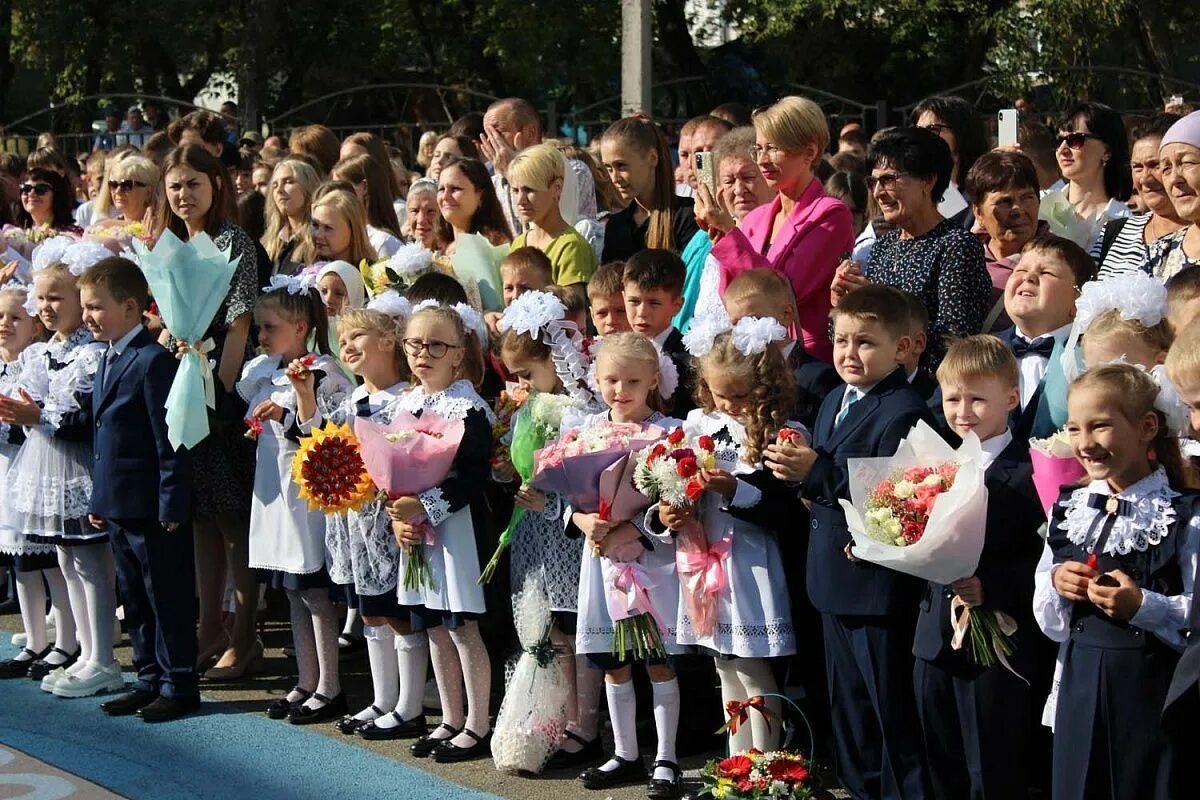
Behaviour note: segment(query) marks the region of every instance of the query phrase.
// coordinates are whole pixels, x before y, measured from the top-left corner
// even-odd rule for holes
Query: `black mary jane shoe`
[[[266,714],[269,718],[275,720],[281,720],[286,719],[294,708],[300,705],[313,695],[312,693],[297,687],[289,691],[302,695],[299,699],[293,702],[288,700],[286,696],[273,701],[267,706]]]
[[[476,741],[468,747],[462,747],[455,745],[449,740],[441,741],[430,754],[436,763],[456,763],[484,757],[490,755],[490,743],[492,735],[491,731],[481,737],[473,731],[464,727],[461,731]]]
[[[442,723],[429,733],[417,739],[409,748],[410,754],[417,758],[427,758],[441,744],[448,741],[462,731]],[[449,736],[442,738],[433,738],[431,734],[442,729],[449,731]]]
[[[320,707],[313,709],[301,704],[294,706],[287,716],[288,723],[295,725],[306,725],[323,723],[335,720],[347,713],[347,702],[343,691],[333,698],[329,698],[319,693],[313,693],[310,699],[315,699],[325,704]]]
[[[619,765],[616,769],[606,771],[596,767],[587,770],[580,774],[579,779],[587,790],[599,790],[640,783],[646,780],[647,776],[644,764],[640,757],[633,760],[627,760],[614,755],[613,759],[617,761]]]
[[[647,796],[652,800],[672,800],[681,796],[682,790],[681,785],[682,771],[677,763],[666,760],[656,760],[651,766],[651,776],[656,768],[662,767],[671,770],[673,774],[672,779],[656,779],[651,777],[647,784]]]
[[[602,744],[598,735],[590,741],[584,739],[571,731],[565,731],[565,737],[581,745],[581,749],[573,752],[562,749],[557,750],[547,762],[545,769],[554,770],[578,767],[596,761],[603,755]]]
[[[67,669],[76,663],[81,653],[79,650],[72,654],[55,647],[36,660],[29,666],[28,677],[39,684],[45,676],[59,668]],[[57,653],[65,659],[62,663],[50,664],[44,659],[52,653]]]
[[[13,658],[0,661],[0,679],[28,678],[32,665],[43,659],[53,650],[48,646],[43,652],[38,653],[26,647],[19,654],[26,658]]]
[[[347,714],[335,724],[335,728],[344,735],[351,736],[356,735],[361,728],[371,725],[375,718],[381,717],[386,713],[372,704],[368,709],[376,713],[372,719],[359,719],[352,715]]]
[[[383,741],[407,739],[415,739],[425,735],[429,729],[424,714],[409,720],[403,720],[394,711],[382,717],[396,717],[400,723],[391,727],[381,727],[374,721],[358,728],[358,734],[362,739],[370,741]]]

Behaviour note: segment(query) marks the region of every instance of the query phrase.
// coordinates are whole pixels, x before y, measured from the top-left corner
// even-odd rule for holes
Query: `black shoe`
[[[15,658],[0,661],[0,679],[12,679],[28,677],[33,664],[44,658],[51,652],[52,648],[48,647],[40,654],[25,647],[20,653],[28,658],[20,659]]]
[[[466,748],[455,745],[449,740],[442,741],[434,748],[431,754],[436,763],[453,763],[471,760],[488,756],[490,752],[491,731],[481,737],[473,731],[464,727],[461,732],[475,740],[473,744]]]
[[[301,704],[311,696],[310,692],[296,687],[290,692],[296,692],[302,695],[299,700],[294,702],[287,700],[286,696],[271,702],[267,708],[267,715],[270,719],[279,720],[287,718],[290,712],[297,706]]]
[[[50,652],[57,653],[67,659],[60,663],[52,664],[45,661],[45,655],[32,663],[29,668],[28,677],[39,684],[45,676],[56,669],[61,668],[67,669],[76,663],[82,651],[78,649],[73,655],[54,646]]]
[[[367,710],[375,712],[375,717],[371,719],[360,719],[348,714],[335,724],[336,729],[345,735],[350,736],[356,735],[361,728],[371,725],[374,719],[382,716],[386,713],[372,704]]]
[[[358,735],[365,740],[374,741],[383,741],[405,739],[413,739],[424,736],[428,731],[428,727],[425,716],[423,714],[410,720],[404,720],[393,712],[384,716],[391,716],[399,719],[399,724],[391,727],[385,728],[379,726],[373,721],[358,728]]]
[[[198,710],[201,702],[199,696],[183,698],[161,696],[136,712],[143,721],[150,723],[155,723],[172,721]]]
[[[553,770],[572,768],[593,762],[603,755],[602,745],[598,735],[590,741],[585,740],[571,731],[566,731],[564,735],[582,746],[580,750],[572,752],[560,748],[551,756],[544,769]]]
[[[441,744],[450,740],[461,731],[443,723],[429,733],[420,737],[410,746],[410,754],[417,758],[426,758]],[[431,734],[443,728],[451,734],[447,737],[443,738],[433,738]]]
[[[613,759],[617,761],[619,765],[616,769],[605,771],[597,767],[586,770],[579,777],[585,788],[591,790],[598,790],[640,783],[646,780],[647,774],[643,763],[640,757],[633,760],[626,760],[614,754]]]
[[[343,691],[333,698],[327,697],[319,693],[313,693],[311,698],[324,703],[321,707],[314,709],[301,704],[294,706],[287,716],[288,722],[294,725],[305,725],[316,724],[335,720],[347,713],[347,702]]]
[[[135,689],[115,699],[103,703],[99,706],[103,712],[110,716],[126,716],[133,715],[155,701],[159,696],[154,693]]]
[[[651,767],[651,776],[656,768],[661,767],[669,769],[673,772],[673,779],[649,779],[647,786],[647,796],[652,800],[672,800],[679,797],[681,793],[681,783],[682,771],[677,763],[665,760],[654,761]]]

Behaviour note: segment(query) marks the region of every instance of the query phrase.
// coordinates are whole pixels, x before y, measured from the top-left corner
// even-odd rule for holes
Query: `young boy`
[[[925,798],[926,782],[911,680],[911,648],[920,586],[918,580],[853,557],[847,523],[838,501],[849,498],[847,458],[891,456],[919,419],[931,419],[926,404],[911,387],[900,365],[912,347],[908,307],[900,291],[883,285],[869,285],[846,294],[834,310],[834,367],[847,386],[827,396],[818,415],[811,448],[767,446],[766,463],[779,479],[802,482],[801,496],[812,504],[806,577],[809,597],[821,614],[839,780],[855,798]]]
[[[771,317],[790,330],[795,319],[794,297],[790,283],[778,273],[768,268],[757,268],[741,273],[729,283],[722,301],[733,325],[745,316]],[[828,394],[840,386],[842,382],[831,364],[813,359],[795,339],[781,343],[782,352],[793,372],[796,383],[796,404],[791,418],[812,429],[821,403]]]
[[[901,366],[904,370],[910,384],[927,402],[931,401],[938,387],[938,381],[924,367],[920,366],[920,358],[927,348],[928,338],[929,315],[924,303],[915,295],[909,292],[902,291],[905,297],[910,321],[909,331],[913,345]]]
[[[506,308],[520,295],[529,291],[541,291],[552,285],[551,273],[553,268],[547,256],[539,249],[532,247],[523,247],[510,251],[500,264],[501,287],[503,304]],[[484,318],[492,338],[498,340],[500,336],[498,324],[503,312],[492,311],[485,313]]]
[[[632,331],[626,314],[623,287],[625,261],[613,261],[600,266],[587,285],[587,294],[592,324],[598,338],[612,333]]]
[[[1020,381],[1020,410],[1013,413],[1009,421],[1014,437],[1020,440],[1052,436],[1065,422],[1065,399],[1066,383],[1061,366],[1061,355],[1075,315],[1075,301],[1081,287],[1096,276],[1095,264],[1087,252],[1069,240],[1051,235],[1041,235],[1027,243],[1006,285],[1004,295],[1005,311],[1015,326],[997,335],[1013,351],[1018,362]]]
[[[99,262],[78,279],[84,320],[97,341],[110,343],[95,376],[90,416],[94,433],[93,497],[89,517],[94,526],[108,529],[116,558],[117,573],[138,676],[129,693],[101,705],[103,712],[113,716],[138,714],[145,722],[166,722],[198,709],[200,701],[195,667],[197,655],[191,515],[191,475],[187,451],[176,452],[168,440],[164,405],[176,372],[177,361],[140,323],[149,303],[147,282],[138,267],[124,258],[112,257]]]
[[[682,291],[687,269],[679,256],[670,250],[649,248],[638,252],[627,261],[623,275],[623,290],[626,314],[632,329],[651,339],[660,352],[668,356],[674,363],[678,372],[678,386],[667,402],[670,414],[682,420],[693,407],[691,359],[684,346],[682,335],[672,324],[672,319],[681,310],[683,303]]]
[[[1019,373],[1014,355],[997,337],[981,335],[958,340],[950,347],[937,372],[946,423],[960,438],[973,431],[982,443],[984,478],[988,496],[984,546],[975,574],[948,585],[926,584],[914,639],[914,681],[933,795],[939,798],[1021,798],[1027,796],[1029,757],[1025,754],[1031,722],[1030,686],[1001,663],[991,667],[977,666],[971,658],[969,637],[960,650],[952,647],[951,611],[958,605],[1005,614],[1017,623],[1015,650],[1008,660],[1013,670],[1027,678],[1032,674],[1038,654],[1036,624],[1032,616],[1033,576],[1043,545],[1037,530],[1046,520],[1033,485],[1028,443],[1014,438],[1008,427],[1008,417],[1019,401]]]
[[[1172,276],[1166,283],[1168,306],[1168,320],[1173,330],[1177,334],[1185,328],[1189,323],[1200,315],[1200,270],[1186,269]]]

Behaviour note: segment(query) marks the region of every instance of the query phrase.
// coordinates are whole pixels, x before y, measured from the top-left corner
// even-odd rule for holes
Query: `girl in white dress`
[[[697,366],[697,398],[701,407],[690,412],[683,426],[690,441],[705,435],[715,443],[716,468],[701,475],[706,492],[693,508],[683,511],[660,503],[654,525],[679,531],[692,517],[700,522],[709,552],[723,561],[721,586],[712,598],[712,622],[693,619],[692,591],[705,575],[681,566],[678,641],[713,654],[722,689],[722,705],[779,692],[769,659],[794,654],[796,649],[784,564],[776,535],[781,520],[793,518],[797,495],[763,466],[762,450],[774,442],[793,407],[792,374],[775,343],[786,339],[786,329],[773,319],[747,317],[712,341],[693,343]],[[767,753],[777,748],[781,726],[752,710],[747,723],[729,736],[730,753],[744,752],[753,747]],[[779,715],[779,699],[766,698],[768,712]]]
[[[484,374],[481,341],[487,336],[480,316],[464,303],[445,308],[430,300],[417,304],[403,343],[415,386],[399,400],[402,408],[417,416],[429,413],[464,422],[464,432],[447,479],[417,496],[400,497],[388,505],[396,537],[402,546],[401,567],[405,569],[415,547],[422,546],[432,580],[410,588],[399,585],[399,602],[426,625],[443,714],[443,724],[413,745],[412,752],[419,757],[431,755],[439,762],[461,761],[488,755],[490,737],[489,704],[491,663],[480,634],[478,618],[486,612],[483,589],[479,582],[481,561],[495,541],[488,533],[492,519],[483,490],[489,477],[494,414],[475,389]],[[433,529],[433,544],[424,544],[423,518]],[[462,716],[464,684],[467,710]]]
[[[372,704],[336,724],[341,732],[350,735],[400,728],[393,734],[420,735],[424,727],[421,705],[428,654],[425,633],[414,633],[395,597],[399,573],[399,549],[382,502],[372,500],[357,510],[327,516],[325,542],[328,573],[335,584],[353,585],[364,624],[374,695]],[[341,361],[364,382],[333,410],[318,404],[312,374],[295,361],[289,375],[295,389],[298,427],[305,436],[329,420],[337,424],[352,424],[357,416],[385,424],[391,422],[399,407],[399,396],[408,389],[408,368],[401,345],[409,304],[392,293],[373,300],[371,308],[343,310],[339,320],[338,331]],[[418,681],[400,681],[400,676],[419,673]],[[413,724],[401,728],[398,715]]]
[[[339,627],[329,593],[329,578],[325,566],[325,514],[309,510],[291,476],[292,461],[298,449],[294,395],[287,365],[308,355],[307,342],[312,335],[319,351],[306,368],[312,376],[317,406],[334,409],[350,394],[353,387],[329,354],[326,313],[320,297],[310,280],[280,275],[274,277],[254,309],[262,354],[246,364],[235,390],[247,406],[248,418],[263,426],[257,436],[256,470],[250,520],[249,563],[269,585],[287,592],[298,673],[297,685],[284,698],[271,704],[267,715],[301,724],[346,713],[338,675],[337,643]]]

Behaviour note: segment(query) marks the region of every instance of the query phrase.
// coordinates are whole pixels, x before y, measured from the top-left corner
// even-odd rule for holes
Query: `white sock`
[[[764,696],[766,708],[777,721],[769,723],[767,717],[757,711],[750,711],[748,728],[752,731],[752,746],[763,752],[772,752],[778,747],[782,726],[778,721],[781,713],[781,701],[777,698],[765,697],[765,695],[778,693],[779,688],[773,672],[765,658],[739,658],[733,662],[746,692],[745,699],[758,696]]]
[[[636,696],[632,680],[619,684],[605,682],[607,700],[614,741],[614,755],[626,761],[633,761],[639,758],[636,725]],[[615,759],[611,759],[599,768],[604,771],[611,771],[619,766]]]
[[[46,603],[46,591],[41,571],[15,572],[17,594],[23,626],[27,639],[25,648],[39,655],[48,645],[46,621],[44,611]],[[17,660],[25,660],[23,651],[17,654]]]
[[[679,683],[675,677],[665,681],[652,683],[653,711],[658,742],[655,760],[677,763],[676,742],[680,709]],[[676,776],[671,770],[664,767],[659,767],[654,770],[652,779],[671,780]]]
[[[396,636],[396,644],[398,659],[400,691],[394,712],[402,719],[406,721],[418,718],[423,714],[423,699],[427,672],[430,661],[429,637],[423,632]]]
[[[383,713],[394,707],[398,693],[396,652],[393,631],[388,625],[381,626],[364,626],[363,632],[367,642],[367,649],[374,695],[372,704]],[[355,719],[366,720],[374,719],[377,714],[369,707],[355,714]]]

